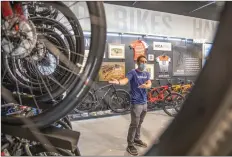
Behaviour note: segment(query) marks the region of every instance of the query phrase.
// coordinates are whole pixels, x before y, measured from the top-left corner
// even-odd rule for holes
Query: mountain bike
[[[170,84],[172,84],[172,90],[176,92],[181,93],[183,95],[188,94],[191,90],[194,84],[194,82],[190,80],[187,80],[187,84],[184,83],[184,81],[178,78],[178,84],[173,85],[170,81],[169,79],[168,82]]]
[[[40,110],[41,113],[28,117],[33,123],[33,125],[25,124],[25,117],[17,117],[10,115],[1,116],[2,123],[13,125],[24,125],[24,127],[37,127],[42,128],[50,125],[65,116],[76,107],[76,104],[80,103],[83,98],[89,90],[95,77],[96,77],[100,68],[104,53],[106,37],[106,22],[103,2],[86,2],[89,15],[83,19],[89,19],[91,31],[91,40],[89,54],[86,60],[86,64],[83,64],[84,56],[84,38],[82,28],[79,21],[84,18],[77,18],[73,11],[73,7],[79,2],[31,2],[1,1],[2,13],[1,41],[2,77],[2,84],[1,89],[8,92],[1,92],[2,98],[6,100],[4,104],[14,103],[23,106],[31,106]],[[59,99],[66,92],[66,97],[61,100]],[[83,72],[79,72],[83,68]]]
[[[128,92],[122,89],[116,89],[114,85],[113,84],[109,84],[107,85],[106,85],[97,89],[95,88],[91,89],[83,100],[74,110],[77,113],[89,112],[96,111],[97,108],[103,108],[103,100],[107,97],[109,97],[109,101],[107,104],[110,109],[114,112],[118,113],[122,113],[129,110],[130,108],[130,96]],[[98,94],[100,92],[104,90],[102,89],[108,89],[103,95],[102,97],[99,97]]]
[[[178,93],[185,97],[185,100],[186,98],[189,94],[190,93],[192,88],[193,88],[194,84],[194,82],[190,80],[187,80],[187,84],[184,84],[184,81],[178,78],[179,84],[173,85],[170,81],[169,79],[168,81],[170,85],[171,83],[172,89],[173,91]],[[182,107],[181,105],[177,105],[175,108],[176,111],[179,112],[181,107]]]
[[[157,79],[158,83],[159,83],[160,87],[154,87],[149,90],[148,95],[148,108],[150,109],[154,109],[156,106],[162,108],[165,113],[170,116],[174,116],[178,113],[174,112],[174,113],[169,110],[175,109],[175,108],[183,103],[185,99],[184,98],[181,94],[172,91],[171,83],[167,85],[161,86],[160,81],[161,80]],[[176,111],[178,111],[177,109]]]

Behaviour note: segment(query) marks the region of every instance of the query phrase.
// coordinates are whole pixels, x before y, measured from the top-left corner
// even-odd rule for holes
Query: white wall
[[[206,42],[212,42],[217,26],[218,22],[214,21],[197,18],[179,15],[161,12],[135,8],[129,7],[120,6],[109,4],[104,4],[107,20],[107,31],[110,32],[133,33],[152,35],[157,35],[174,37],[178,37],[192,39],[205,39]],[[89,19],[83,19],[83,17],[89,17],[85,2],[79,2],[78,5],[73,6],[72,8],[76,15],[80,18],[82,18],[81,23],[83,30],[90,30],[89,23]]]

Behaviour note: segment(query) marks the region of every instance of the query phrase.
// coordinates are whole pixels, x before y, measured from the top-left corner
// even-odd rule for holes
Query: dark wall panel
[[[146,42],[149,46],[147,52],[147,57],[149,53],[150,54],[154,54],[155,58],[160,55],[164,53],[170,57],[171,58],[171,62],[169,65],[169,75],[172,80],[173,83],[177,83],[177,78],[179,78],[187,80],[193,80],[193,82],[196,78],[196,74],[195,76],[173,76],[173,69],[174,71],[178,68],[174,67],[178,62],[179,62],[181,67],[182,62],[177,60],[180,53],[189,54],[194,57],[200,58],[202,53],[202,44],[198,44],[188,43],[184,40],[175,41],[171,40],[154,39],[138,37],[139,36],[112,36],[108,35],[107,37],[106,48],[105,47],[106,58],[103,59],[104,62],[125,62],[125,68],[126,74],[131,70],[135,68],[136,63],[133,59],[134,54],[132,49],[129,48],[130,43],[134,41],[135,40],[140,39]],[[109,59],[108,56],[108,43],[112,43],[125,44],[125,59]],[[172,44],[172,51],[154,51],[153,48],[153,43],[154,41],[161,42],[171,42]],[[154,64],[155,72],[154,80],[152,82],[154,87],[159,85],[155,79],[158,79],[159,71],[159,67],[158,62],[157,64],[155,60],[153,61],[148,61],[148,64]],[[97,77],[96,81],[93,87],[98,88],[108,84],[108,82],[99,82]],[[116,88],[124,89],[128,91],[129,91],[129,84],[125,86],[116,86]],[[164,79],[162,81],[161,79],[161,84],[166,84],[168,80]],[[90,40],[89,36],[85,36],[85,42],[90,42],[87,40]],[[89,44],[85,44],[85,48],[89,50]],[[102,94],[99,95],[102,96]]]

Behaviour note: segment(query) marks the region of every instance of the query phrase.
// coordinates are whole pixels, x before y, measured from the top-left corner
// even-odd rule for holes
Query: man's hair
[[[137,59],[137,63],[139,63],[140,59],[143,58],[147,59],[144,55],[140,55]]]

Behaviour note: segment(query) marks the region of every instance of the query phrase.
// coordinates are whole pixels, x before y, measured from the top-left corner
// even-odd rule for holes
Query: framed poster
[[[99,81],[108,81],[112,79],[121,79],[125,77],[125,63],[123,62],[102,62],[102,63],[99,73]]]
[[[172,51],[172,43],[166,42],[153,42],[153,50],[166,51]]]
[[[154,61],[154,54],[148,54],[148,61]]]
[[[108,49],[109,47],[108,52],[109,52],[108,55],[109,55],[108,58],[113,59],[124,59],[125,57],[125,44],[109,44]]]
[[[153,80],[154,80],[154,72],[155,74],[154,69],[154,64],[146,64],[146,69],[144,70],[150,73],[150,79]],[[136,65],[135,63],[135,69],[139,68],[138,67],[137,63]]]

